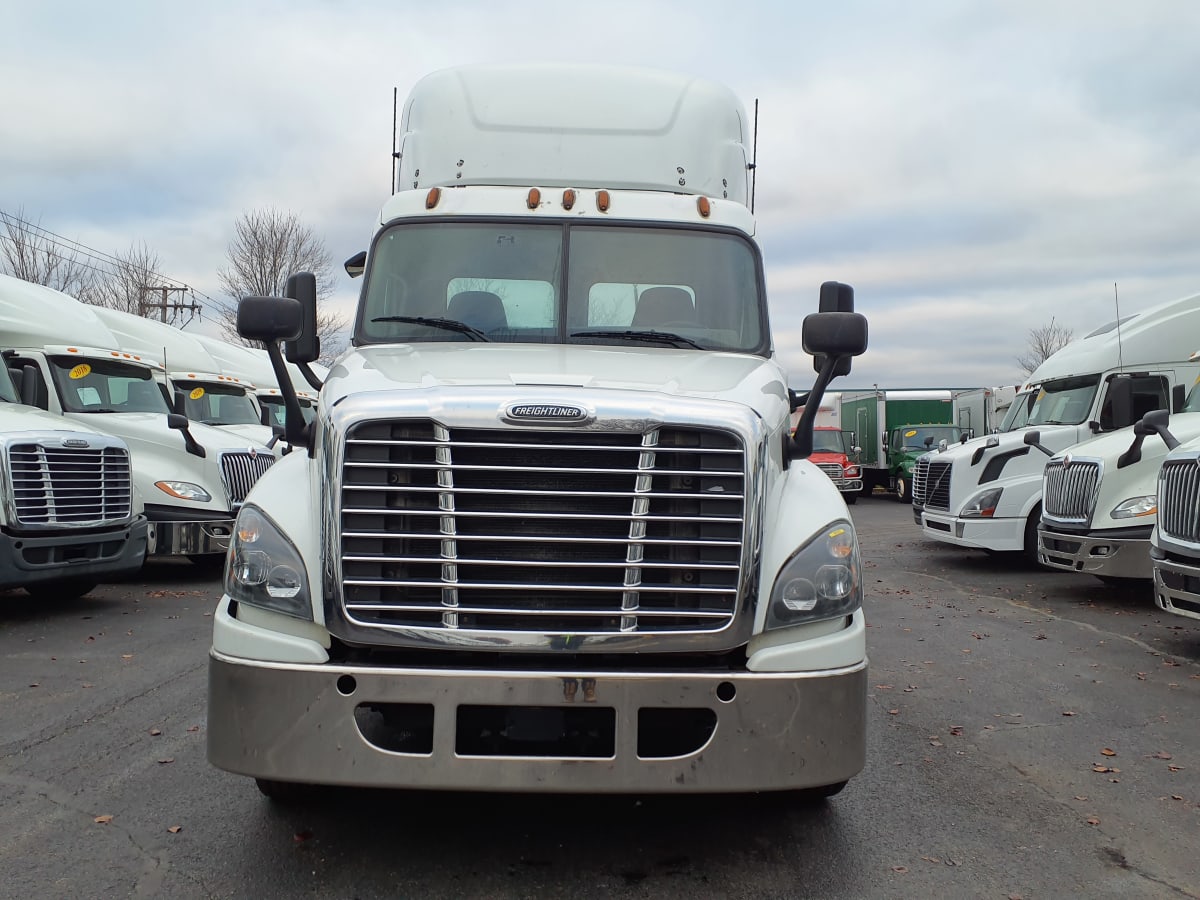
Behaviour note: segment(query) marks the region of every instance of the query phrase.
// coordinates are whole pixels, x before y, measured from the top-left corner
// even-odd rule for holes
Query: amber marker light
[[[434,209],[439,203],[441,191],[439,187],[433,187],[428,191],[425,203],[426,209]]]
[[[575,203],[576,199],[576,192],[572,189],[567,189],[563,191],[562,201],[562,205],[565,210],[571,210]]]
[[[704,196],[700,196],[697,200],[697,206],[700,216],[707,219],[711,213],[711,205],[709,199]]]
[[[608,212],[610,205],[610,196],[608,190],[601,190],[596,193],[597,207],[600,212]]]

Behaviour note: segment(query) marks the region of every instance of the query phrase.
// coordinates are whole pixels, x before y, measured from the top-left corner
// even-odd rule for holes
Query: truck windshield
[[[952,443],[960,440],[962,434],[960,429],[956,426],[917,426],[899,429],[899,447],[895,448],[906,452],[917,451],[924,452],[937,447],[942,440]]]
[[[653,348],[683,347],[768,354],[769,350],[760,257],[755,245],[743,236],[721,231],[629,225],[588,225],[571,223],[451,222],[398,223],[380,233],[369,261],[356,330],[356,343],[474,341],[517,343],[638,344]]]
[[[230,425],[261,424],[260,416],[256,406],[245,389],[234,385],[210,383],[202,385],[191,382],[175,382],[177,395],[183,397],[183,411],[189,420],[214,425]]]
[[[1032,426],[1039,425],[1080,424],[1086,420],[1091,410],[1099,381],[1099,375],[1091,375],[1053,380],[1042,384],[1030,409],[1027,424]]]
[[[845,452],[842,432],[837,430],[831,430],[815,429],[813,433],[813,452],[844,454]]]
[[[285,427],[286,411],[283,397],[279,395],[270,395],[264,396],[260,395],[259,400],[263,409],[267,414],[267,425]],[[315,418],[316,409],[312,402],[300,396],[298,399],[305,422],[310,424]]]
[[[1037,395],[1037,391],[1026,391],[1017,394],[1010,405],[998,429],[1002,434],[1025,426],[1028,422],[1029,411]]]
[[[58,356],[50,358],[52,376],[60,397],[63,409],[68,412],[150,412],[166,414],[170,412],[164,391],[150,369],[113,360],[97,359],[84,359],[74,356]]]

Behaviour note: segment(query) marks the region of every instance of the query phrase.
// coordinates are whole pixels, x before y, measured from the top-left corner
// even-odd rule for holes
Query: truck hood
[[[788,401],[786,379],[775,360],[744,354],[634,346],[495,344],[447,342],[441,343],[372,346],[347,354],[331,369],[321,393],[322,403],[331,406],[350,393],[401,389],[474,386],[510,386],[535,395],[538,387],[570,387],[631,390],[713,399],[737,399],[762,411],[769,406],[776,415],[780,404],[786,413]]]
[[[24,431],[31,432],[75,432],[83,434],[98,433],[96,429],[76,420],[67,418],[35,407],[14,403],[0,401],[0,432],[7,433]],[[115,436],[110,432],[101,431],[107,436]]]
[[[983,447],[983,460],[995,455],[1024,448],[1024,436],[1027,431],[1035,430],[1039,431],[1041,444],[1054,452],[1062,451],[1078,442],[1079,426],[1064,426],[1048,425],[1029,428],[971,439],[965,443],[952,444],[944,451],[933,450],[929,459],[950,462],[970,458]],[[1041,470],[1047,457],[1038,450],[1030,447],[1030,452],[1038,457],[1037,470]],[[998,446],[986,449],[986,442],[994,437]],[[1128,430],[1127,446],[1132,437],[1132,431]]]

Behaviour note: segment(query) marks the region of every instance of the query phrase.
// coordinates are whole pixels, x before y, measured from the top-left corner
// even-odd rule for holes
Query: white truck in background
[[[1130,426],[1150,410],[1179,408],[1200,367],[1191,357],[1200,327],[1200,299],[1191,297],[1166,303],[1109,324],[1062,348],[1039,366],[1015,400],[1000,434],[985,436],[919,459],[913,477],[914,516],[926,538],[984,550],[1022,552],[1032,564],[1039,560],[1039,528],[1042,518],[1043,472],[1047,459],[1096,435],[1125,430],[1121,440],[1132,440]]]
[[[173,410],[194,422],[212,426],[245,439],[255,445],[274,449],[276,438],[271,428],[263,423],[254,385],[244,371],[216,358],[197,337],[165,323],[119,310],[95,307],[94,311],[118,340],[122,348],[156,360],[162,364],[167,374]]]
[[[1158,607],[1167,612],[1200,621],[1200,436],[1178,445],[1177,417],[1171,417],[1170,422],[1159,412],[1144,418],[1138,430],[1154,433],[1171,448],[1159,468],[1156,486],[1157,516],[1149,547],[1155,601]],[[1200,418],[1200,384],[1190,392],[1184,411],[1192,418]]]
[[[768,328],[763,268],[749,198],[748,119],[736,97],[719,85],[658,72],[606,66],[463,66],[419,81],[403,109],[398,191],[382,208],[368,252],[347,263],[365,275],[352,343],[323,384],[316,421],[304,422],[282,362],[315,359],[315,280],[293,275],[286,298],[243,298],[238,330],[267,344],[288,402],[287,430],[297,447],[259,481],[241,513],[214,627],[209,676],[208,755],[217,767],[254,777],[268,797],[286,799],[307,783],[447,789],[576,792],[797,790],[816,798],[834,794],[865,765],[867,667],[861,556],[849,511],[829,479],[806,459],[821,393],[866,348],[866,325],[847,286],[828,282],[802,333],[819,375],[805,398],[791,393]],[[788,412],[806,401],[806,414],[791,439]]]
[[[284,398],[278,384],[278,380],[265,350],[231,343],[207,336],[196,335],[214,357],[230,367],[242,372],[254,383],[256,397],[262,413],[262,423],[276,429],[283,428],[285,420]],[[315,417],[318,388],[311,385],[295,365],[288,363],[287,368],[305,419],[310,423]],[[309,367],[320,381],[327,375],[329,369],[312,362]]]
[[[53,289],[0,275],[0,328],[8,368],[21,374],[21,400],[82,425],[121,438],[129,448],[135,487],[143,502],[148,522],[148,554],[152,557],[186,556],[200,563],[222,557],[227,549],[236,512],[256,479],[275,459],[268,448],[170,412],[165,371],[156,362],[124,349],[93,308]]]
[[[81,596],[101,582],[116,580],[141,569],[147,548],[147,522],[140,495],[134,490],[128,449],[122,440],[22,403],[7,366],[0,368],[0,589],[22,588],[37,599],[56,600]],[[4,275],[0,289],[10,280]]]
[[[1020,387],[1016,385],[956,390],[952,392],[952,402],[953,422],[965,434],[975,437],[982,436],[998,431],[1002,422]]]

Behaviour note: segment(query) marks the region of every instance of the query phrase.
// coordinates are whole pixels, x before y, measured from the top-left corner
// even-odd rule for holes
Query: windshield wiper
[[[395,322],[421,325],[455,332],[467,335],[478,341],[490,341],[489,337],[483,332],[467,323],[452,319],[436,317],[402,316],[385,316],[371,319],[372,323],[387,322]]]
[[[650,341],[671,344],[675,346],[684,345],[697,349],[706,349],[702,345],[689,338],[670,332],[651,330],[632,330],[620,331],[598,330],[591,330],[570,333],[570,337],[596,337],[615,338],[625,340]]]

